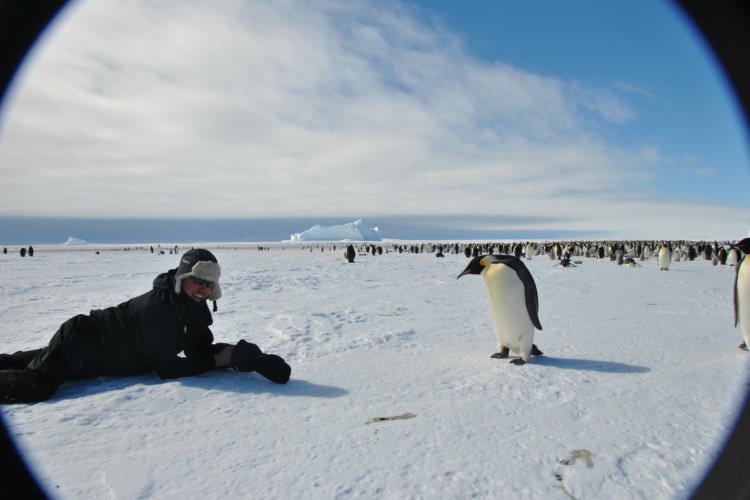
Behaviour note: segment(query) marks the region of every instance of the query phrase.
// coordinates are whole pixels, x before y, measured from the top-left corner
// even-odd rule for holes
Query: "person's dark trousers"
[[[32,359],[45,350],[44,348],[25,351],[18,351],[12,354],[0,354],[0,370],[22,370],[26,368]]]
[[[48,399],[62,383],[70,379],[96,375],[96,368],[98,357],[98,346],[96,333],[91,318],[85,315],[78,315],[64,322],[52,338],[48,347],[29,351],[20,351],[13,354],[0,355],[0,403],[28,403],[42,401]]]

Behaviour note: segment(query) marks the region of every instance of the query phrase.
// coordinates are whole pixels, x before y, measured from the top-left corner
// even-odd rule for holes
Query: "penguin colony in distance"
[[[513,255],[481,255],[472,259],[464,270],[458,275],[457,279],[469,274],[477,274],[482,276],[486,286],[494,332],[497,338],[499,352],[493,354],[491,358],[508,358],[510,350],[520,355],[520,359],[513,359],[510,363],[522,365],[529,361],[530,355],[541,355],[542,353],[533,342],[535,328],[541,331],[542,327],[538,317],[538,296],[534,279],[522,260]]]
[[[750,238],[746,238],[733,246],[740,250],[746,255],[738,262],[734,285],[734,307],[735,327],[739,327],[743,340],[739,347],[744,350],[748,350],[748,345],[750,345]]]

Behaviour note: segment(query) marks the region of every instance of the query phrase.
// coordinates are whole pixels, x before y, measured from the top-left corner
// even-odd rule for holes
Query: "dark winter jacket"
[[[212,316],[205,302],[196,302],[183,294],[175,294],[173,285],[174,269],[155,278],[152,290],[116,306],[98,310],[92,310],[90,314],[95,326],[101,361],[100,369],[103,375],[117,376],[137,374],[153,370],[163,379],[195,375],[216,368],[211,349],[213,337],[209,327],[212,323]],[[183,351],[185,356],[178,356]]]

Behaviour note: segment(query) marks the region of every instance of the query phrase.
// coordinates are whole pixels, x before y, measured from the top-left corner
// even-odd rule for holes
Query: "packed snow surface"
[[[328,226],[315,225],[308,229],[300,233],[295,233],[290,236],[290,241],[381,241],[377,228],[369,228],[361,218],[353,222],[340,225]]]
[[[45,488],[56,498],[213,498],[316,499],[355,498],[662,499],[685,498],[703,475],[730,428],[746,390],[748,354],[736,348],[741,336],[733,326],[732,289],[735,268],[703,260],[672,262],[669,271],[658,271],[654,256],[633,268],[585,257],[577,267],[564,268],[540,254],[525,262],[537,282],[542,326],[534,341],[544,353],[523,367],[490,357],[496,347],[481,276],[456,277],[469,260],[457,254],[359,253],[354,264],[345,263],[342,247],[278,246],[259,248],[212,248],[221,263],[223,292],[213,329],[217,341],[234,343],[243,338],[287,359],[293,369],[291,382],[278,386],[256,374],[225,370],[163,382],[155,374],[68,382],[46,403],[3,406],[3,416]],[[62,321],[75,314],[112,305],[148,290],[155,275],[177,265],[178,255],[152,254],[146,249],[101,251],[39,248],[33,258],[0,255],[3,271],[0,339],[5,352],[44,346]]]

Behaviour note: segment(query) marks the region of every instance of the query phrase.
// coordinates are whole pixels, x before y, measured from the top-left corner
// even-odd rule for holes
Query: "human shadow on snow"
[[[643,373],[651,371],[647,367],[632,365],[616,362],[597,360],[550,357],[546,356],[535,357],[532,362],[535,364],[563,369],[612,373]]]
[[[161,380],[155,373],[131,376],[111,377],[100,377],[88,379],[78,379],[65,382],[49,401],[72,399],[94,395],[99,393],[119,391],[134,385],[151,386],[174,383],[210,390],[215,390],[239,393],[269,393],[287,396],[300,396],[322,398],[334,398],[346,395],[350,391],[337,387],[317,384],[303,380],[293,378],[286,384],[276,384],[255,373],[240,373],[227,370],[207,373],[200,375],[170,380]]]
[[[187,377],[179,379],[180,384],[212,390],[221,390],[239,393],[270,393],[287,396],[298,396],[322,398],[334,398],[346,395],[350,391],[337,387],[317,384],[293,377],[285,384],[276,384],[256,373],[244,373],[227,371],[225,372],[212,372],[193,377]]]
[[[166,382],[161,380],[155,375],[144,374],[144,375],[121,376],[113,377],[102,376],[93,378],[75,379],[64,382],[48,401],[52,402],[58,400],[75,399],[106,392],[122,390],[133,385],[151,386]]]

